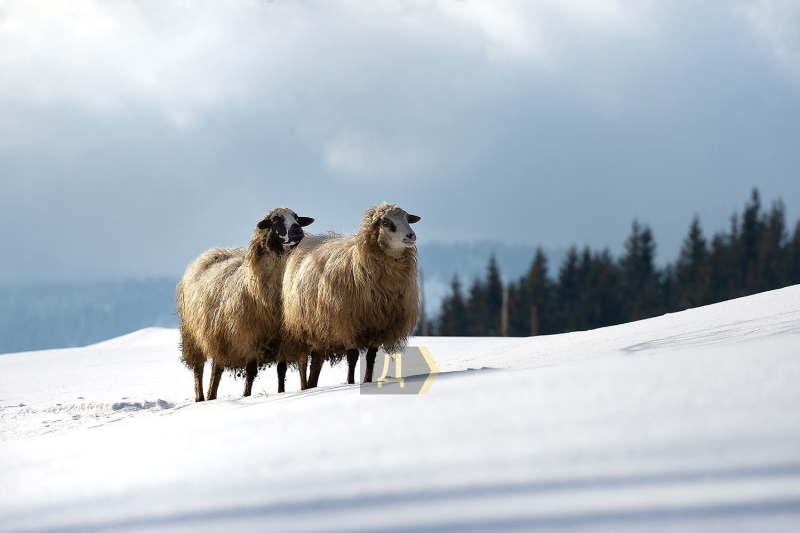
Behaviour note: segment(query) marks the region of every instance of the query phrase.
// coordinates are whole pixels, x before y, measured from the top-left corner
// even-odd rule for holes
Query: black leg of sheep
[[[277,366],[278,382],[278,393],[285,393],[285,378],[287,369],[287,365],[285,361],[280,361]]]
[[[324,363],[325,358],[322,353],[315,351],[311,351],[311,357],[310,370],[308,380],[308,388],[313,388],[317,387],[318,383],[319,376]]]
[[[355,349],[348,349],[346,353],[347,353],[348,372],[347,384],[355,384],[355,369],[359,356],[359,350]]]
[[[243,396],[246,397],[250,396],[252,392],[252,387],[254,380],[257,375],[258,370],[258,366],[257,361],[254,360],[247,363],[245,371],[246,371],[245,387],[244,388]]]
[[[369,347],[366,357],[366,368],[364,382],[367,383],[372,383],[373,370],[376,358],[377,352],[377,347]]]

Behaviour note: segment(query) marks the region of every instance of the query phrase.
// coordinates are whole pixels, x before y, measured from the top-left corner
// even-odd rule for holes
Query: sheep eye
[[[387,218],[383,218],[382,220],[382,224],[384,227],[388,227],[389,225],[389,220]]]

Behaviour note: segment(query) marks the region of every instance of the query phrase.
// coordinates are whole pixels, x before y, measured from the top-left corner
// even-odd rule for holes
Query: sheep
[[[346,354],[348,365],[348,383],[355,383],[355,367],[360,350],[367,349],[365,382],[371,382],[378,347],[383,346],[391,352],[403,348],[416,323],[419,311],[416,235],[409,225],[419,221],[420,217],[409,214],[394,204],[384,203],[364,211],[362,222],[356,234],[340,236],[317,236],[305,239],[287,261],[283,281],[283,330],[288,350],[311,352],[311,368],[307,384],[309,388],[316,386],[324,358],[336,360]]]
[[[189,265],[176,290],[177,304],[180,326],[182,362],[194,372],[196,402],[204,401],[202,382],[206,358],[212,359],[212,371],[207,396],[208,400],[216,399],[220,378],[225,368],[238,372],[244,371],[246,377],[243,396],[250,396],[259,365],[275,362],[279,359],[281,316],[281,282],[287,257],[304,237],[302,228],[312,223],[314,218],[296,216],[296,212],[284,207],[279,207],[269,212],[257,225],[247,249],[237,248],[214,248],[202,254]]]

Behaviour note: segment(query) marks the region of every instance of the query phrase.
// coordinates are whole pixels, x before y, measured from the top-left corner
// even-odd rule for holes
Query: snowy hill
[[[243,382],[224,375],[218,401],[194,404],[191,373],[180,364],[176,330],[152,328],[88,347],[1,355],[0,373],[0,531],[566,531],[799,531],[800,517],[800,285],[720,304],[600,330],[534,338],[416,338],[412,344],[427,346],[441,371],[426,396],[361,395],[358,386],[343,385],[346,368],[325,366],[318,389],[299,392],[297,373],[287,376],[287,393],[278,396],[275,372],[271,369],[258,376],[251,399],[239,398]]]

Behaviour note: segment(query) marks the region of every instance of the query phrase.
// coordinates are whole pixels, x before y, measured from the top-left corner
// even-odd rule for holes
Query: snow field
[[[800,531],[800,285],[716,305],[595,331],[524,339],[416,338],[412,344],[428,346],[441,371],[427,396],[360,395],[358,386],[343,385],[346,367],[324,368],[319,389],[298,392],[296,372],[287,376],[287,394],[278,395],[274,368],[259,375],[251,398],[239,398],[243,382],[224,375],[218,401],[194,404],[191,372],[180,365],[176,331],[151,329],[86,348],[0,355],[0,531],[695,531]]]

